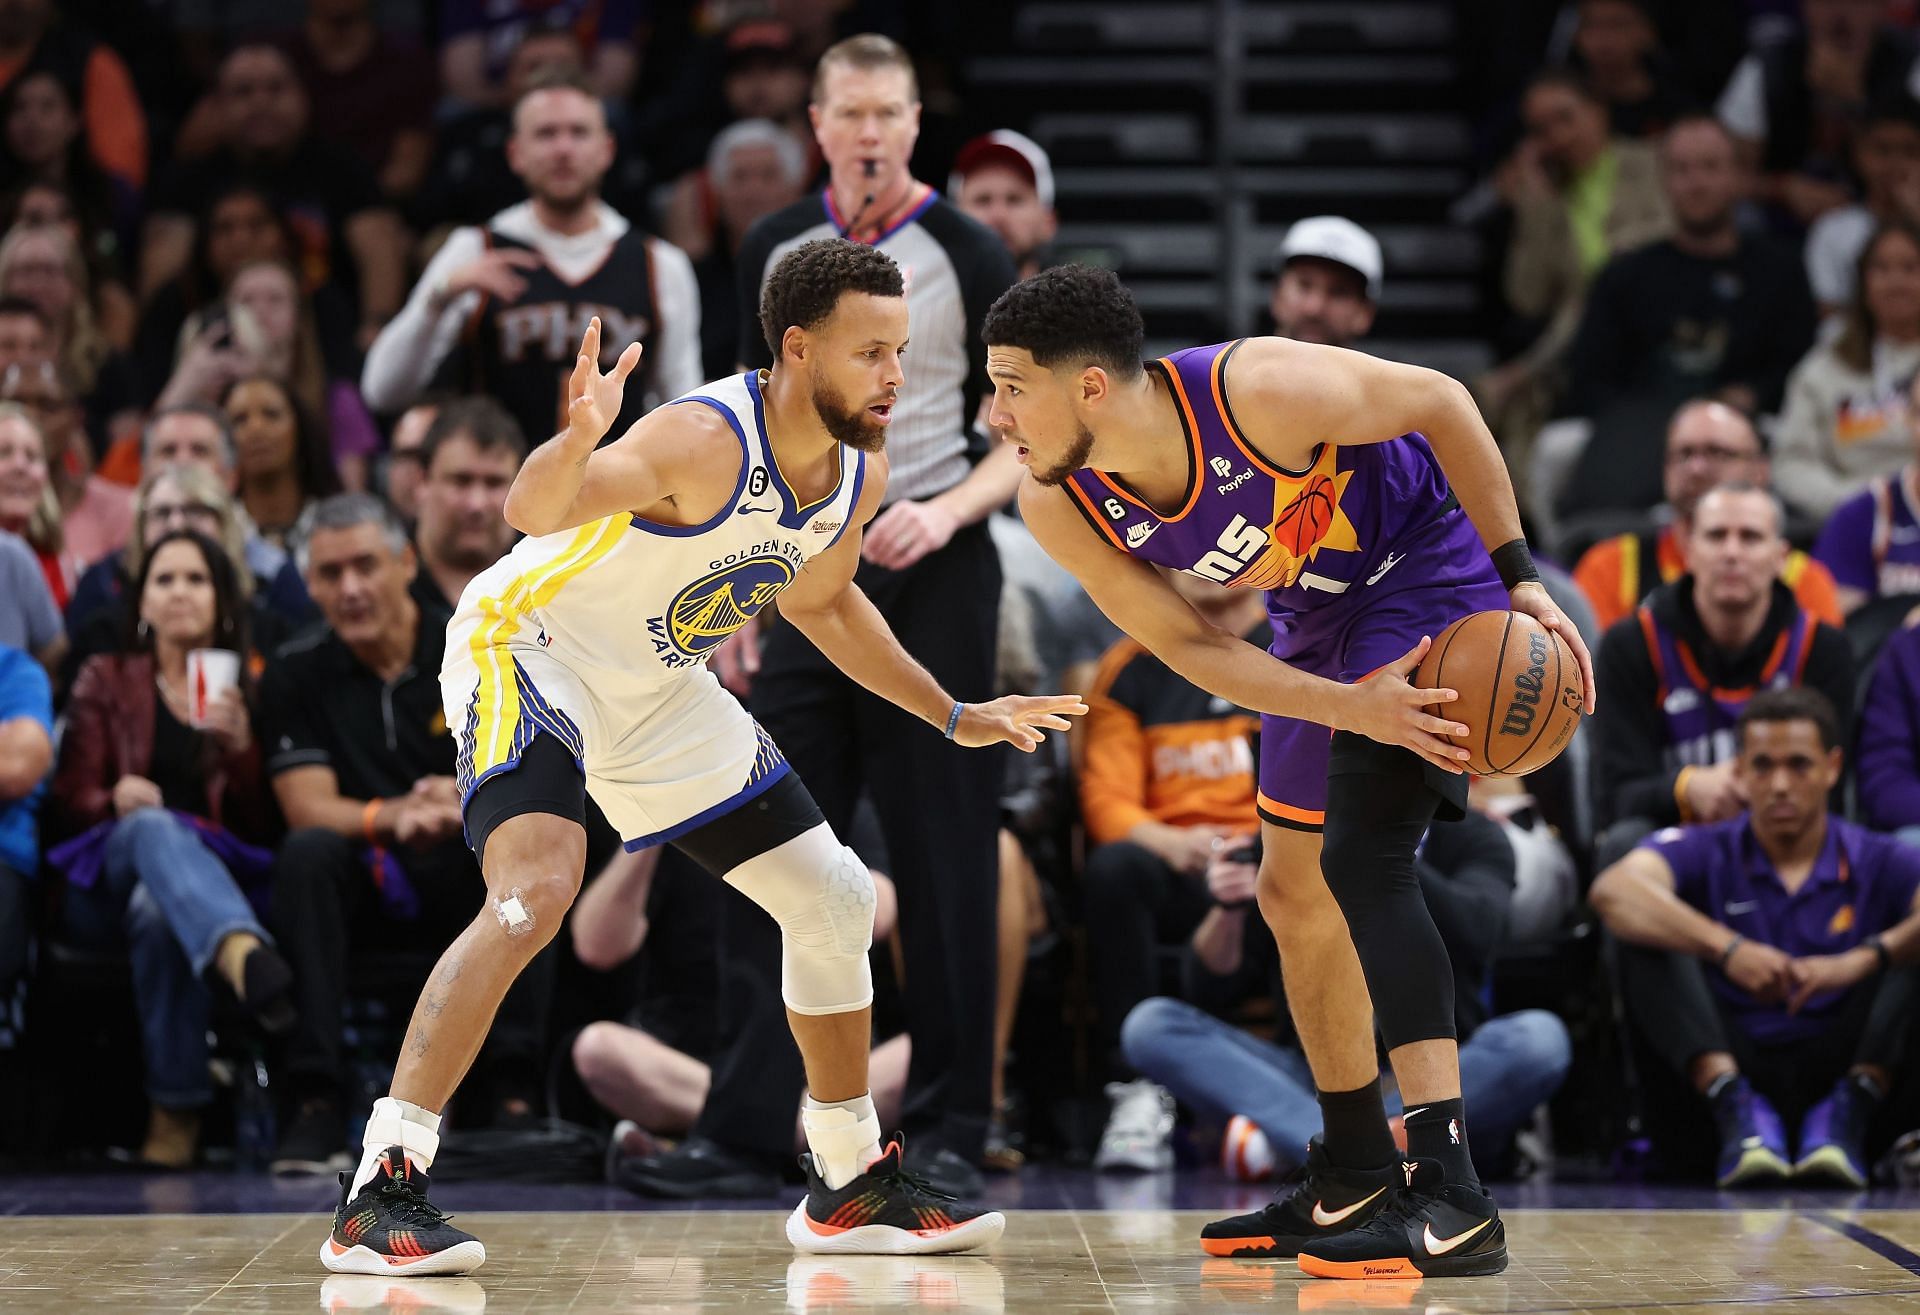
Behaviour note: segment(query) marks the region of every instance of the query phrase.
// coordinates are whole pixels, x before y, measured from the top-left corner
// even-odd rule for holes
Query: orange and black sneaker
[[[811,1153],[799,1157],[809,1188],[807,1196],[789,1218],[785,1232],[796,1249],[810,1253],[937,1254],[966,1251],[993,1243],[1005,1229],[1004,1215],[962,1204],[902,1167],[903,1143],[897,1133],[880,1158],[839,1190],[829,1189],[818,1173]]]
[[[1209,1223],[1201,1231],[1202,1250],[1214,1257],[1293,1258],[1307,1242],[1351,1230],[1368,1221],[1390,1201],[1403,1179],[1399,1164],[1368,1170],[1354,1170],[1333,1165],[1326,1156],[1320,1135],[1310,1140],[1304,1173],[1261,1210]]]
[[[1493,1199],[1477,1186],[1446,1181],[1440,1160],[1421,1159],[1404,1164],[1405,1184],[1390,1203],[1359,1228],[1304,1244],[1297,1259],[1301,1273],[1318,1278],[1373,1279],[1486,1276],[1503,1272],[1509,1263],[1503,1224]]]
[[[427,1200],[428,1175],[413,1164],[400,1146],[392,1146],[382,1153],[375,1176],[349,1201],[352,1173],[341,1173],[341,1197],[330,1236],[319,1251],[322,1264],[336,1273],[391,1275],[461,1275],[478,1268],[485,1260],[485,1249],[477,1238],[448,1224],[448,1217]]]

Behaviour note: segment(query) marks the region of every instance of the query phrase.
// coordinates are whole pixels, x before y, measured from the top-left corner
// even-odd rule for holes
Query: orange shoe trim
[[[852,1227],[861,1227],[870,1225],[839,1226],[815,1220],[811,1215],[801,1211],[808,1228],[818,1236],[831,1237],[848,1231],[852,1231]],[[899,1228],[899,1231],[916,1236],[928,1238],[939,1237],[966,1226],[962,1223],[950,1222],[944,1226],[929,1227],[916,1229]]]
[[[1270,1237],[1221,1238],[1203,1238],[1201,1242],[1202,1251],[1209,1256],[1231,1257],[1246,1251],[1267,1252],[1278,1250],[1279,1246],[1277,1240]]]
[[[1315,1277],[1357,1280],[1364,1279],[1422,1279],[1426,1276],[1416,1267],[1411,1259],[1402,1257],[1348,1262],[1331,1262],[1303,1253],[1297,1258],[1301,1272]]]

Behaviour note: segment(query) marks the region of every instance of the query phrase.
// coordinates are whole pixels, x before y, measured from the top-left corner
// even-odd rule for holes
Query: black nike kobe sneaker
[[[1401,1166],[1395,1163],[1377,1169],[1355,1170],[1332,1165],[1326,1155],[1320,1136],[1310,1140],[1304,1175],[1260,1210],[1207,1224],[1201,1232],[1202,1249],[1209,1255],[1225,1257],[1290,1258],[1309,1242],[1355,1229],[1372,1218],[1390,1202],[1404,1180]]]
[[[1478,1187],[1445,1181],[1443,1166],[1438,1160],[1422,1159],[1404,1164],[1405,1186],[1393,1194],[1393,1201],[1358,1228],[1307,1243],[1299,1250],[1298,1261],[1302,1273],[1319,1278],[1363,1279],[1484,1276],[1503,1272],[1509,1263],[1503,1224],[1493,1199]]]

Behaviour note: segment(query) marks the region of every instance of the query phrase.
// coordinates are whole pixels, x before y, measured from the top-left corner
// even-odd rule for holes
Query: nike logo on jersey
[[[1365,583],[1370,586],[1375,583],[1403,559],[1404,555],[1391,553],[1383,560],[1373,573],[1367,577]]]
[[[1724,912],[1729,915],[1738,915],[1755,911],[1759,906],[1759,900],[1747,900],[1745,901],[1729,902],[1724,905]]]
[[[1130,550],[1140,548],[1160,527],[1160,523],[1142,523],[1130,527],[1126,536],[1127,545]]]
[[[747,498],[740,503],[736,510],[740,514],[764,511],[778,513],[780,506],[777,498],[772,495],[770,488],[771,478],[766,467],[756,465],[750,470],[747,481]]]
[[[1484,1220],[1469,1229],[1450,1238],[1442,1239],[1435,1237],[1430,1224],[1426,1225],[1423,1231],[1423,1244],[1428,1253],[1433,1256],[1441,1256],[1455,1249],[1489,1226],[1494,1221]]]
[[[1337,1211],[1326,1211],[1322,1202],[1317,1200],[1311,1212],[1312,1223],[1320,1227],[1333,1227],[1345,1221],[1384,1192],[1386,1188],[1380,1188],[1368,1196]]]

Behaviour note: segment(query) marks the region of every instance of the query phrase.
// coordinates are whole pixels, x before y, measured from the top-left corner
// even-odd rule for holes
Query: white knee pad
[[[782,997],[788,1008],[802,1015],[823,1015],[854,1011],[872,1004],[873,988],[867,953],[871,946],[876,896],[872,877],[859,857],[837,839],[828,825],[823,824],[731,870],[724,878],[775,918],[783,931]]]

